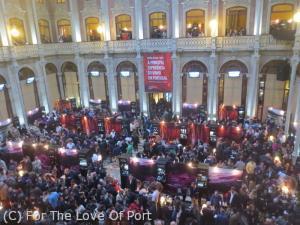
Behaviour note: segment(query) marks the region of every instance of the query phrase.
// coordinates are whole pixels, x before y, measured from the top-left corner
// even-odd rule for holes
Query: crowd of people
[[[272,123],[255,122],[250,119],[243,124],[245,135],[240,141],[233,141],[229,139],[218,139],[216,143],[203,143],[200,139],[188,146],[183,146],[178,139],[169,144],[158,138],[154,140],[150,139],[151,133],[151,121],[143,116],[129,118],[130,131],[118,133],[113,130],[109,133],[98,133],[86,134],[80,129],[68,129],[59,122],[60,113],[54,112],[42,118],[43,123],[36,123],[28,128],[12,128],[7,137],[7,141],[20,141],[46,144],[48,149],[57,147],[69,150],[77,149],[80,155],[87,148],[91,154],[86,155],[87,161],[86,165],[68,166],[59,163],[59,160],[54,160],[46,167],[38,156],[32,157],[26,155],[20,160],[4,157],[5,152],[1,154],[0,167],[0,211],[2,223],[10,219],[9,224],[13,224],[12,219],[20,219],[19,224],[83,224],[182,225],[293,225],[299,224],[299,172],[292,162],[293,138],[285,136],[281,128]],[[162,201],[165,192],[163,183],[155,181],[150,182],[141,180],[129,175],[125,187],[121,187],[120,181],[112,174],[107,173],[106,168],[115,158],[122,153],[142,158],[150,158],[154,160],[164,158],[170,162],[187,163],[206,163],[212,166],[222,168],[232,168],[243,171],[242,179],[228,187],[209,187],[205,190],[198,187],[194,182],[177,193],[167,193],[171,201]],[[93,110],[83,109],[75,113],[92,117],[97,113]],[[174,146],[174,151],[165,151],[170,145]],[[9,212],[21,212],[13,214],[13,218],[8,218]]]

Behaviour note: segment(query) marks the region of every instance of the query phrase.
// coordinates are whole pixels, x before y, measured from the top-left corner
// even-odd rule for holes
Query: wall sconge
[[[10,32],[13,37],[17,37],[21,34],[20,33],[16,28],[12,28]]]
[[[100,24],[97,28],[97,32],[99,33],[103,33],[103,28]]]
[[[300,11],[299,11],[296,13],[295,14],[293,18],[295,22],[299,23],[300,21]]]
[[[216,37],[217,35],[217,30],[218,24],[216,19],[212,19],[209,24],[211,31],[211,35],[212,37]]]

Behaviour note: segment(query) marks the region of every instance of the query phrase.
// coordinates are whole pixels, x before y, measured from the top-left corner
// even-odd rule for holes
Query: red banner
[[[144,73],[145,91],[148,92],[171,92],[172,90],[172,68],[171,53],[147,53],[145,54],[144,55]]]

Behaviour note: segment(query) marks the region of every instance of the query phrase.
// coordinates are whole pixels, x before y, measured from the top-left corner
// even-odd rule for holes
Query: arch
[[[205,34],[205,10],[201,9],[191,9],[187,11],[186,12],[186,36],[189,37],[195,37],[204,36]]]
[[[286,60],[278,59],[273,59],[269,61],[264,64],[261,68],[260,72],[263,74],[272,74],[270,73],[276,74],[277,72],[277,68],[280,66],[284,66],[287,62]]]
[[[271,6],[270,21],[270,25],[275,24],[277,24],[284,20],[285,21],[289,22],[291,24],[293,20],[294,9],[294,5],[290,3],[279,3]]]
[[[241,106],[246,107],[247,89],[247,79],[248,69],[246,65],[242,62],[238,60],[231,60],[224,63],[221,67],[219,71],[220,75],[218,81],[218,109],[224,105],[231,106]]]
[[[49,89],[50,95],[50,100],[53,105],[54,105],[57,100],[61,99],[62,94],[60,88],[58,74],[58,70],[55,64],[51,63],[47,63],[45,66],[46,74],[47,75],[46,78]]]
[[[6,84],[7,84],[6,79],[0,73],[0,102],[1,106],[0,111],[0,121],[2,121],[6,119],[14,117],[13,116],[12,107],[11,102]]]
[[[190,61],[186,63],[183,67],[182,72],[184,73],[193,72],[208,73],[208,70],[205,64],[200,61],[192,60],[194,61]]]
[[[182,71],[183,75],[182,80],[182,102],[185,103],[207,105],[208,83],[208,77],[207,75],[208,71],[206,65],[200,61],[196,60],[194,60],[187,62],[183,67]]]
[[[44,43],[50,43],[51,41],[50,26],[48,20],[44,19],[39,19],[38,22],[39,29],[41,42]]]
[[[226,36],[235,36],[240,35],[238,36],[245,35],[246,35],[247,31],[246,32],[247,24],[247,7],[243,6],[232,6],[234,7],[227,8],[226,11],[226,28],[225,32]]]
[[[77,65],[75,63],[68,61],[66,62],[64,62],[61,67],[61,71],[64,72],[77,72]]]
[[[167,38],[167,33],[168,29],[167,28],[168,24],[167,17],[167,13],[162,11],[157,11],[159,12],[153,12],[149,14],[149,24],[150,38]]]
[[[107,101],[109,99],[108,94],[108,85],[106,73],[107,71],[105,65],[98,61],[93,61],[88,65],[87,69],[89,85],[90,98],[96,100],[98,99]]]
[[[90,63],[87,68],[87,72],[90,73],[91,71],[106,72],[106,68],[104,64],[99,61],[94,61]]]
[[[38,94],[37,83],[35,78],[35,74],[33,70],[27,66],[22,68],[21,68],[18,73],[19,77],[22,94],[25,110],[27,112],[40,106],[39,98]]]
[[[45,66],[47,76],[48,75],[52,73],[57,73],[58,71],[56,65],[52,63],[47,63]]]
[[[66,61],[68,62],[64,62],[61,67],[63,83],[64,94],[66,98],[76,102],[77,105],[80,104],[80,87],[78,74],[78,70],[76,64],[72,63],[74,62]]]
[[[27,40],[26,39],[26,35],[24,23],[22,19],[15,17],[9,19],[9,27],[11,39],[13,44],[16,45],[22,45],[26,44]]]
[[[6,84],[6,79],[4,78],[5,77],[0,74],[0,84]]]
[[[118,99],[121,100],[138,101],[138,82],[137,69],[133,62],[127,61],[123,61],[118,64],[116,68],[117,75],[117,79]]]
[[[116,70],[119,76],[119,73],[123,70],[124,70],[131,72],[135,72],[133,73],[137,72],[137,68],[136,68],[135,64],[129,61],[125,61],[121,62],[117,65]]]
[[[289,83],[290,68],[290,64],[287,60],[273,59],[264,64],[260,69],[261,75],[259,79],[258,99],[257,108],[257,114],[259,119],[265,119],[267,115],[268,108],[273,107],[279,109],[286,110],[288,101],[290,81]],[[287,76],[282,77],[277,73],[281,67],[284,71],[288,70],[283,74]]]
[[[35,73],[34,72],[31,68],[27,67],[24,67],[20,69],[18,73],[20,81],[21,80],[25,80],[32,77],[35,77]]]
[[[87,17],[85,20],[86,33],[87,41],[100,41],[101,39],[101,28],[99,22],[99,18],[95,17]]]
[[[130,15],[126,14],[120,14],[115,17],[116,33],[116,39],[119,40],[128,40],[132,39],[132,20]]]
[[[57,27],[58,33],[57,31],[59,42],[72,42],[72,34],[71,21],[68,19],[61,19],[57,21]]]
[[[248,69],[246,65],[242,62],[238,60],[232,60],[225,62],[221,67],[219,72],[221,73],[219,74],[225,74],[231,71],[238,71],[242,74],[246,74],[248,73]]]

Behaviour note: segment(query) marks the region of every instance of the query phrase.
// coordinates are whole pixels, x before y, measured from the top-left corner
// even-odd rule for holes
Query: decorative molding
[[[18,0],[11,0],[9,1],[5,1],[5,8],[4,12],[6,17],[17,17],[23,20],[24,22],[24,19],[26,12],[24,9],[22,9],[20,5]]]
[[[70,14],[67,8],[67,5],[65,4],[56,4],[56,6],[54,11],[54,15],[56,22],[59,19],[66,18],[71,19]]]
[[[291,4],[296,5],[296,1],[294,0],[270,0],[268,1],[270,6],[271,5],[272,5],[280,3],[282,4],[287,3]]]
[[[181,3],[183,6],[183,10],[186,11],[192,9],[208,9],[209,0],[205,0],[201,1],[197,0],[186,0]]]
[[[161,11],[168,12],[169,10],[170,3],[169,3],[165,0],[149,0],[147,4],[145,6],[147,14],[152,13],[150,12]]]
[[[49,19],[50,20],[49,12],[46,6],[46,4],[36,4],[36,7],[37,15],[39,19],[43,18],[48,20],[50,23]]]
[[[222,0],[223,2],[224,7],[227,8],[230,6],[236,6],[240,5],[245,6],[250,6],[251,4],[251,0]]]
[[[80,11],[83,18],[92,17],[90,16],[97,17],[99,18],[100,14],[100,10],[98,10],[98,8],[97,1],[95,0],[89,0],[87,1],[88,0],[84,1],[84,6],[83,10]]]

